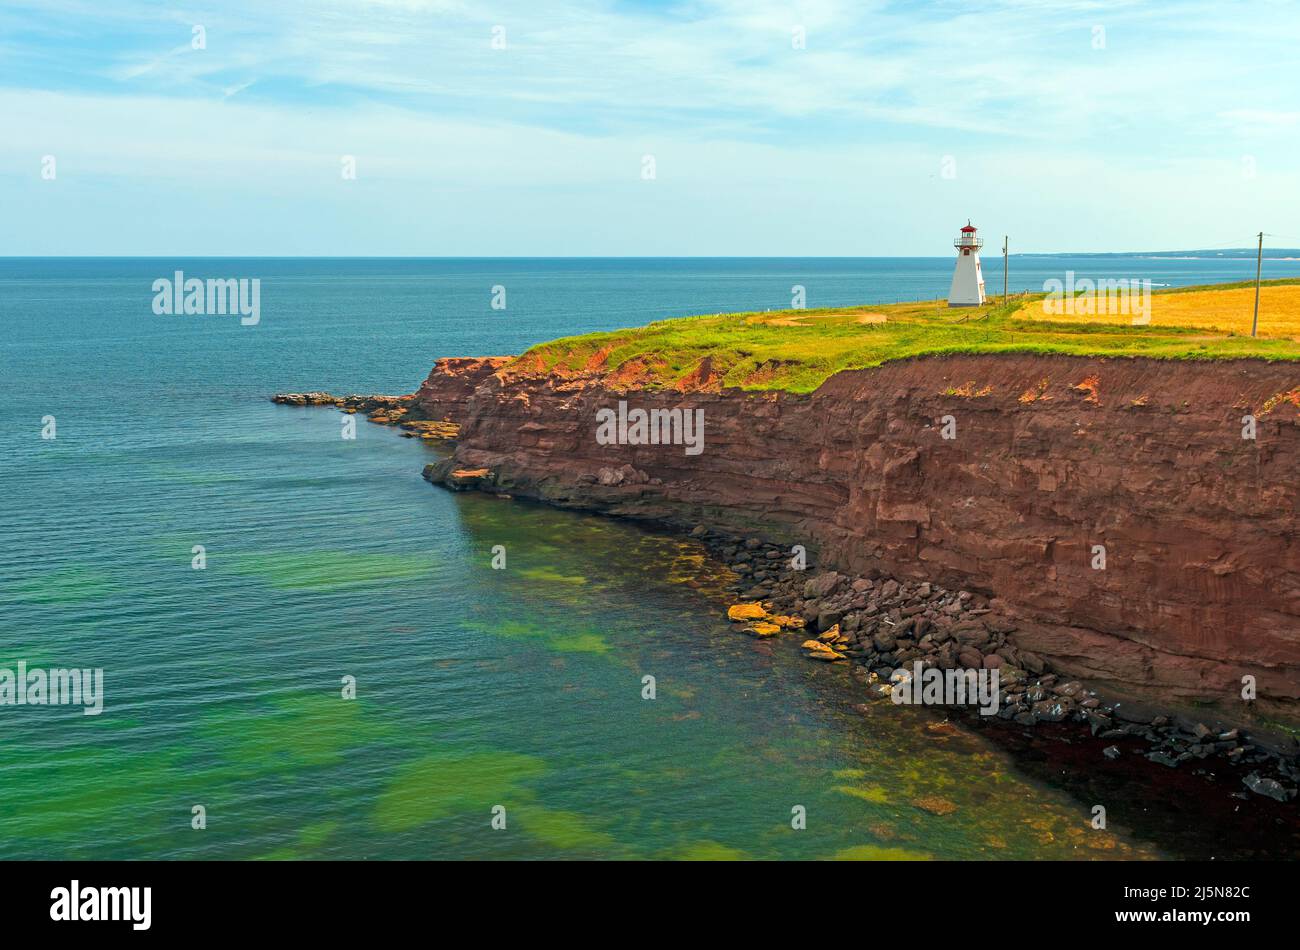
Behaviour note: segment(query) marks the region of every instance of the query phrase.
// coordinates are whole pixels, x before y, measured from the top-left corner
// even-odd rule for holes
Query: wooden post
[[[1008,268],[1009,264],[1008,247],[1008,237],[1004,234],[1004,298],[1003,302],[1005,307],[1008,301]]]
[[[1257,336],[1260,291],[1260,287],[1262,268],[1262,240],[1264,235],[1261,231],[1258,237],[1259,241],[1257,259],[1257,275],[1254,314],[1252,326],[1252,337]]]

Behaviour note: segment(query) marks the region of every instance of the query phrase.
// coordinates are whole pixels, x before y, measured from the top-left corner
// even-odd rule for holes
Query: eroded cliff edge
[[[704,524],[806,545],[823,567],[921,580],[984,593],[1017,624],[1016,640],[1064,673],[1102,683],[1121,693],[1181,703],[1211,703],[1230,715],[1239,704],[1244,674],[1257,677],[1261,710],[1300,719],[1300,552],[1296,541],[1300,414],[1295,365],[1251,360],[1204,362],[1009,355],[926,357],[836,374],[811,395],[733,390],[712,385],[706,365],[679,390],[644,391],[599,369],[562,375],[531,371],[526,361],[441,361],[414,399],[424,413],[446,412],[461,428],[455,454],[425,473],[435,481],[685,527]],[[600,445],[595,436],[598,412],[623,401],[631,408],[704,410],[704,451],[690,456],[681,445]],[[1256,418],[1255,439],[1242,438],[1245,415]],[[1096,545],[1105,547],[1105,568],[1096,568]]]

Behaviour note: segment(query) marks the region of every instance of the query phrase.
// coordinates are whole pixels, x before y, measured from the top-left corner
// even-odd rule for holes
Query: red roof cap
[[[963,232],[976,232],[977,228],[969,224],[959,229]]]

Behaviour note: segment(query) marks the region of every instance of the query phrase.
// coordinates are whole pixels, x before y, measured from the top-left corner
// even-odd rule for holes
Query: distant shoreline
[[[534,262],[561,261],[891,261],[951,260],[949,254],[917,255],[612,255],[607,256],[491,255],[456,256],[428,255],[311,255],[139,254],[135,255],[0,255],[0,261],[186,261],[227,260],[252,261],[414,261],[469,262],[524,261]],[[1256,260],[1257,248],[1232,248],[1215,250],[1176,250],[1109,252],[1034,251],[1010,253],[1011,259],[1038,258],[1156,259],[1179,260]],[[1265,248],[1263,260],[1300,263],[1300,248]],[[987,249],[986,257],[992,260],[1002,257],[995,249]]]

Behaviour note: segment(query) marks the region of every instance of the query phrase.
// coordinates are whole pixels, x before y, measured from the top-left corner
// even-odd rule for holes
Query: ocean
[[[419,474],[442,450],[362,422],[347,442],[335,411],[272,406],[274,391],[412,392],[439,356],[512,354],[550,338],[689,314],[788,308],[796,284],[814,307],[939,297],[947,293],[951,259],[38,259],[0,258],[0,366],[6,413],[0,432],[0,667],[103,669],[103,712],[39,704],[0,707],[0,858],[950,858],[1233,857],[1294,848],[1265,828],[1224,835],[1187,817],[1200,785],[1150,787],[1148,772],[1102,778],[1072,753],[963,723],[944,725],[942,712],[888,704],[857,712],[862,696],[842,667],[807,663],[793,644],[756,642],[727,628],[722,578],[693,541],[619,522],[428,486]],[[1253,259],[1012,257],[1012,291],[1064,276],[1150,278],[1159,286],[1254,278]],[[260,279],[260,323],[243,327],[238,317],[155,315],[152,282],[181,270],[186,276]],[[1300,261],[1265,261],[1265,277],[1300,276]],[[1001,260],[984,260],[989,291],[1001,290]],[[1092,828],[1092,808],[1107,804],[1108,829]],[[491,569],[493,546],[509,551],[506,570]]]

